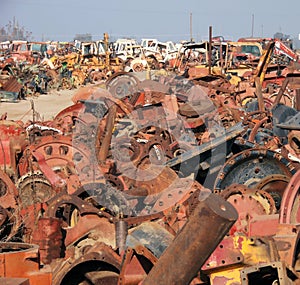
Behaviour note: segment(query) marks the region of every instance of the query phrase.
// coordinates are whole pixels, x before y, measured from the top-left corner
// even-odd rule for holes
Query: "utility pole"
[[[208,62],[209,74],[211,74],[212,62],[212,26],[209,26],[209,45],[208,58]]]
[[[192,13],[190,13],[190,41],[193,42],[192,29]]]
[[[252,24],[251,35],[252,39],[254,35],[254,14],[252,14]]]

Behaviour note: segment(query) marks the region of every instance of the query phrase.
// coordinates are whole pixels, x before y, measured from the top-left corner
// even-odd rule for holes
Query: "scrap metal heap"
[[[258,63],[257,72],[235,85],[231,77],[210,74],[186,78],[173,73],[167,76],[157,75],[151,79],[140,80],[132,73],[120,72],[107,79],[105,88],[90,86],[79,89],[73,98],[74,104],[58,113],[52,121],[19,122],[6,120],[4,115],[1,120],[0,195],[1,280],[17,284],[89,285],[93,284],[299,284],[299,234],[300,128],[299,103],[300,75],[296,72],[287,74],[275,95],[262,87],[264,82],[262,64]]]

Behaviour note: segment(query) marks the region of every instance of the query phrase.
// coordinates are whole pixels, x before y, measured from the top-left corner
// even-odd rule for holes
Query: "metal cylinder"
[[[62,220],[57,218],[51,217],[41,217],[38,221],[38,225],[37,229],[33,233],[32,242],[39,245],[40,261],[44,264],[50,264],[52,260],[60,257],[63,245],[62,222]]]
[[[116,232],[116,244],[119,250],[119,254],[120,254],[124,253],[126,244],[126,240],[128,232],[128,226],[126,221],[122,220],[118,220],[115,224]]]
[[[172,284],[189,284],[197,274],[204,263],[213,252],[218,245],[238,218],[238,213],[232,205],[221,197],[216,194],[212,193],[204,200],[199,203],[180,232],[177,235],[174,240],[164,252],[142,283],[144,285],[150,285],[154,284],[159,285]]]
[[[99,161],[103,163],[106,159],[108,154],[109,148],[111,142],[113,130],[115,122],[115,120],[117,109],[117,105],[112,105],[109,110],[107,118],[106,126],[105,131],[105,135],[103,135],[101,143],[100,150],[98,156]]]

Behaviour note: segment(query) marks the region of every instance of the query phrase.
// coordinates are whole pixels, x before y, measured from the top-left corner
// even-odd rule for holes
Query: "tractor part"
[[[222,191],[224,189],[234,183],[239,184],[243,184],[248,187],[252,188],[264,178],[270,175],[279,174],[291,177],[296,171],[296,169],[290,161],[278,153],[270,150],[264,149],[254,148],[240,152],[228,159],[220,171],[215,181],[214,188],[216,192]]]
[[[259,216],[274,215],[276,212],[275,202],[270,194],[262,190],[247,188],[246,186],[237,184],[233,184],[223,190],[220,194],[224,199],[232,204],[235,208],[239,214],[239,216],[236,222],[230,230],[230,235],[234,235],[235,232],[242,233],[249,236],[249,224],[253,218]],[[261,234],[263,234],[264,229],[261,229]]]
[[[137,87],[139,83],[140,82],[138,78],[133,75],[134,74],[123,72],[118,72],[107,79],[106,84],[106,88],[110,93],[113,97],[120,99],[131,95],[137,92],[138,88]]]
[[[45,202],[55,195],[56,193],[52,187],[50,183],[40,171],[36,171],[36,172],[24,174],[16,183],[19,195],[20,202],[22,209],[34,204]]]
[[[24,152],[19,162],[18,166],[20,175],[22,176],[30,172],[41,171],[54,189],[61,189],[68,185],[67,181],[70,176],[75,175],[81,175],[81,180],[89,179],[90,169],[89,167],[90,163],[90,151],[86,146],[77,142],[73,142],[70,136],[57,135],[59,136],[50,136],[42,137],[29,146]],[[70,188],[70,192],[74,192],[74,190]]]

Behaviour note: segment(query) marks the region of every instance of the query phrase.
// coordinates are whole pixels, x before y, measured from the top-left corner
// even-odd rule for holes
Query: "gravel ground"
[[[78,91],[76,90],[63,90],[59,91],[53,90],[47,94],[43,94],[36,97],[27,97],[26,100],[21,100],[15,103],[4,102],[0,102],[0,115],[7,113],[7,120],[13,120],[15,121],[20,120],[26,122],[33,119],[33,115],[32,106],[33,105],[35,110],[39,115],[36,119],[43,121],[52,120],[60,111],[69,106],[73,104],[72,99],[73,95]]]

